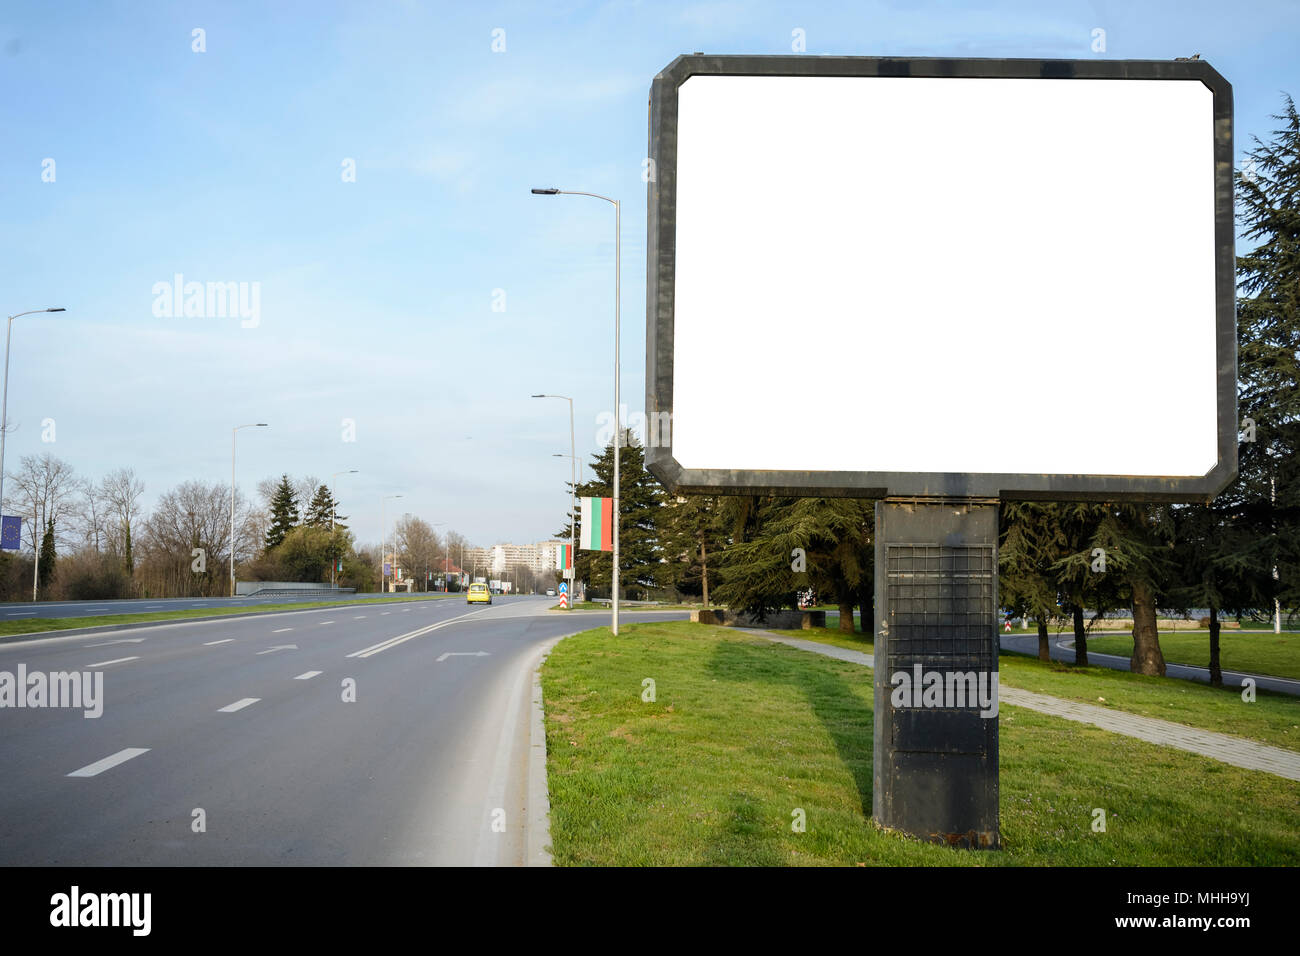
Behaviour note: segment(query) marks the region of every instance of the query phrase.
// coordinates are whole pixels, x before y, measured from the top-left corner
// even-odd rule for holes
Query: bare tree
[[[309,504],[322,482],[313,475],[308,475],[298,479],[293,479],[292,484],[297,499],[300,518],[305,517]]]
[[[76,511],[76,495],[79,485],[71,465],[47,452],[39,456],[31,455],[23,456],[18,471],[7,476],[12,493],[6,504],[6,510],[23,517],[28,539],[34,552],[38,548],[46,526],[52,522],[55,528],[56,547],[61,537],[66,541],[66,524]]]
[[[120,468],[105,476],[100,483],[98,492],[105,514],[105,532],[107,549],[122,559],[128,572],[133,570],[133,554],[132,537],[140,515],[140,500],[144,493],[145,485],[130,468]]]
[[[406,513],[395,522],[394,539],[399,563],[410,576],[422,582],[427,581],[427,573],[436,570],[443,555],[442,545],[433,527],[421,518]]]
[[[106,540],[106,528],[105,523],[107,519],[105,504],[99,488],[92,480],[82,480],[78,486],[77,517],[80,523],[81,544],[84,549],[91,550],[98,554]]]
[[[220,482],[210,484],[188,480],[164,494],[154,511],[144,523],[138,544],[138,573],[149,594],[167,595],[222,594],[226,591],[231,542],[228,486]],[[237,515],[243,502],[236,494]]]

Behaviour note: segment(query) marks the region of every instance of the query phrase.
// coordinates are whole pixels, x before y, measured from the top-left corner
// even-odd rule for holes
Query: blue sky
[[[239,484],[249,494],[261,477],[361,471],[338,485],[344,509],[362,540],[378,540],[380,496],[402,494],[389,508],[448,523],[478,544],[546,539],[562,523],[569,466],[566,405],[527,398],[536,391],[575,397],[579,455],[595,451],[598,415],[611,409],[613,209],[593,199],[530,196],[534,184],[586,190],[623,199],[623,396],[630,410],[643,406],[646,104],[652,76],[681,52],[790,54],[792,30],[805,30],[808,54],[1167,58],[1200,52],[1234,87],[1238,162],[1252,135],[1267,138],[1284,91],[1300,95],[1300,4],[1288,2],[933,2],[281,3],[7,2],[0,18],[0,314],[57,304],[69,312],[16,320],[9,398],[8,470],[25,454],[54,453],[90,478],[129,465],[147,482],[147,501],[184,480],[229,481],[230,427],[265,420],[271,429],[240,432]],[[260,313],[255,328],[235,317],[157,317],[152,288],[179,273],[188,281],[260,283]],[[1096,27],[1106,30],[1106,53],[1090,49]],[[205,30],[206,53],[192,51],[194,28]],[[45,418],[56,421],[55,442],[41,442]],[[356,182],[343,182],[343,162],[355,160]],[[41,181],[44,160],[54,159],[54,182]],[[505,52],[492,52],[495,29],[504,30]],[[355,441],[344,441],[344,418],[355,422]]]

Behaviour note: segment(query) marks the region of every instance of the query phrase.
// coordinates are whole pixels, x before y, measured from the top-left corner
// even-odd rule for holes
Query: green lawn
[[[1095,666],[1080,668],[1059,662],[1045,662],[1020,654],[1002,652],[999,662],[999,684],[1146,716],[1156,717],[1208,730],[1240,736],[1300,752],[1300,698],[1257,690],[1255,702],[1243,702],[1239,688],[1216,688],[1179,679],[1151,677]],[[873,644],[860,636],[851,637],[829,629],[774,631],[786,635],[873,653]],[[1089,640],[1090,649],[1098,643]]]
[[[209,617],[253,614],[287,610],[306,610],[331,607],[345,607],[384,602],[396,602],[444,599],[458,595],[430,593],[402,596],[358,599],[353,601],[302,602],[244,607],[222,607],[129,614],[60,618],[27,618],[19,620],[0,621],[0,636],[34,633],[107,625],[140,623],[153,621],[199,619]]]
[[[1246,633],[1221,631],[1220,642],[1221,666],[1226,669],[1300,679],[1300,634],[1274,634],[1270,631],[1252,630]],[[1160,646],[1167,662],[1209,667],[1209,631],[1191,632],[1161,632]],[[1128,657],[1132,655],[1132,638],[1128,635],[1111,635],[1088,639],[1088,650]]]
[[[618,639],[602,627],[565,639],[556,646],[543,668],[553,853],[560,865],[1300,865],[1300,784],[1265,773],[1250,771],[1015,707],[1004,707],[1000,719],[1002,852],[957,851],[879,830],[870,821],[872,774],[872,683],[869,669],[788,648],[732,629],[675,622],[627,625]],[[1094,807],[1108,811],[1107,833],[1091,832]],[[643,703],[643,679],[655,680],[656,701]],[[795,810],[806,814],[806,832],[792,832]]]

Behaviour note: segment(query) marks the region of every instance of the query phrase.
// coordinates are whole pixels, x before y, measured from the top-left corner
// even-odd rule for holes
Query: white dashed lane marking
[[[238,711],[260,700],[259,698],[245,698],[218,709],[218,712],[231,713]]]
[[[127,662],[139,659],[139,656],[132,656],[88,665],[89,668],[103,667],[115,664]]]
[[[204,646],[213,646],[231,642],[235,639],[223,639],[209,642],[204,642]]]
[[[294,629],[290,627],[286,627],[288,628],[283,628],[274,630],[273,633],[281,633],[293,630]]]
[[[93,777],[126,761],[148,752],[150,748],[127,748],[68,774],[69,777]]]
[[[323,672],[318,670],[311,670],[295,677],[294,680],[308,680],[320,675]]]

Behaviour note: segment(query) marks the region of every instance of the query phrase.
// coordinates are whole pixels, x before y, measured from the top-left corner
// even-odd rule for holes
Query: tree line
[[[118,469],[97,481],[77,475],[71,464],[48,453],[23,456],[16,471],[6,475],[4,513],[22,517],[22,552],[0,551],[0,600],[16,601],[39,600],[104,600],[116,598],[208,597],[228,595],[232,549],[238,580],[330,582],[332,566],[337,584],[363,592],[377,590],[381,574],[379,546],[358,544],[330,488],[313,477],[265,479],[257,486],[257,501],[249,502],[237,487],[234,496],[235,524],[231,535],[231,487],[221,482],[186,481],[163,493],[151,511],[144,508],[145,484],[131,468]],[[463,536],[451,531],[441,536],[423,519],[409,514],[398,519],[388,543],[403,570],[420,571],[418,589],[428,586],[423,570],[440,571],[442,555],[469,547]]]

